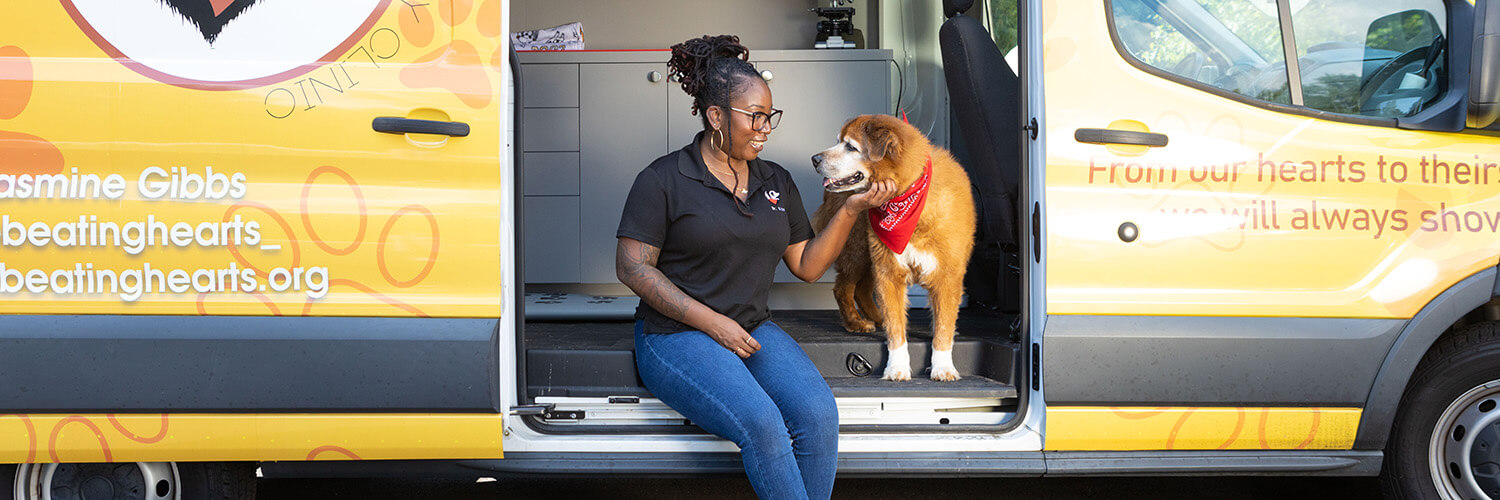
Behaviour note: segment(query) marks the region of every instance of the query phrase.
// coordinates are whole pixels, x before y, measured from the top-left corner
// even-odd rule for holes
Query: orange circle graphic
[[[29,440],[28,445],[28,454],[25,463],[34,463],[37,449],[37,438],[34,426],[29,417],[24,414],[5,414],[0,417],[11,416],[16,417],[22,421],[26,429]]]
[[[1220,445],[1217,449],[1226,449],[1236,441],[1241,433],[1246,422],[1246,414],[1244,408],[1236,408],[1237,414],[1237,421],[1234,429],[1224,443]]]
[[[310,461],[315,459],[319,455],[326,452],[332,452],[342,454],[354,460],[363,460],[353,452],[345,448],[332,445],[326,445],[315,448],[309,452],[306,459]]]
[[[477,12],[477,27],[479,32],[486,37],[499,37],[502,33],[502,21],[505,14],[502,9],[501,0],[484,0]]]
[[[1295,449],[1305,449],[1315,438],[1320,426],[1321,416],[1321,412],[1319,408],[1313,408],[1313,422],[1310,428],[1308,435],[1305,440],[1296,446]]]
[[[160,430],[155,436],[149,437],[142,437],[129,430],[121,423],[117,419],[116,414],[107,414],[107,419],[116,430],[129,439],[144,444],[151,444],[159,442],[166,437],[168,428],[168,414],[163,413],[160,417],[161,419]]]
[[[408,205],[396,211],[386,222],[382,230],[377,247],[377,264],[382,275],[388,283],[400,288],[407,288],[415,285],[425,279],[435,266],[440,246],[440,239],[438,221],[432,212],[422,205]],[[425,217],[431,229],[431,243],[428,258],[422,269],[413,278],[406,280],[399,280],[391,274],[385,251],[390,232],[398,220],[408,212],[419,213]]]
[[[1270,413],[1270,408],[1262,408],[1262,414],[1259,421],[1258,436],[1259,445],[1261,449],[1270,449],[1270,447],[1267,436],[1267,429]]]
[[[283,229],[292,252],[292,261],[291,268],[300,265],[300,247],[290,224],[275,210],[261,203],[252,201],[242,201],[231,206],[226,210],[223,221],[230,222],[234,213],[243,208],[251,208],[259,210],[271,217],[277,225]],[[269,273],[257,268],[240,254],[237,245],[230,245],[226,247],[239,263],[261,274]]]
[[[49,455],[53,463],[59,463],[61,462],[57,454],[56,442],[62,429],[71,423],[79,423],[89,428],[94,434],[99,444],[104,455],[104,460],[107,464],[113,462],[112,454],[107,441],[103,433],[98,426],[88,419],[77,415],[73,415],[60,420],[52,430],[49,440]]]
[[[1193,409],[1189,409],[1181,415],[1171,430],[1164,447],[1169,450],[1174,448],[1175,441],[1182,427],[1190,417],[1197,411]]]
[[[33,68],[28,54],[21,48],[14,46],[2,46],[0,50],[0,119],[11,119],[19,115],[26,107],[30,100],[33,89]]]
[[[472,0],[452,0],[439,3],[440,16],[444,22],[450,26],[457,26],[465,21],[472,6]]]
[[[368,216],[364,196],[356,180],[345,171],[336,167],[326,165],[314,169],[309,175],[304,184],[301,194],[300,206],[301,210],[301,220],[311,239],[318,247],[334,255],[348,255],[357,249],[363,240],[366,230]],[[352,239],[352,243],[346,248],[336,248],[327,244],[318,235],[313,227],[312,216],[308,209],[308,205],[311,189],[315,180],[324,173],[332,174],[342,179],[351,189],[355,196],[359,212],[359,221],[356,234]]]
[[[429,13],[424,21],[422,14],[428,12],[429,8],[418,11],[414,6],[403,7],[398,23],[402,34],[415,46],[424,47],[432,42],[435,32],[435,21]]]
[[[333,286],[349,286],[367,294],[387,304],[409,312],[419,317],[429,317],[431,316],[416,307],[385,295],[376,291],[370,287],[352,280],[340,278],[332,278],[329,283],[330,290]],[[303,311],[303,315],[308,315],[313,303],[310,298],[305,304]]]

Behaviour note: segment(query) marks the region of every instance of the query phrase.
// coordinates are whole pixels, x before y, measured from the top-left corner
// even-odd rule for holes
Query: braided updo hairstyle
[[[705,130],[711,129],[706,110],[711,106],[719,106],[727,112],[732,96],[743,86],[751,82],[746,78],[759,78],[759,74],[748,60],[749,50],[739,43],[739,37],[732,35],[719,35],[690,39],[671,47],[671,58],[668,63],[670,74],[679,80],[684,91],[694,98],[692,113],[700,115]]]
[[[671,47],[672,54],[668,64],[670,74],[679,80],[684,91],[694,98],[692,113],[700,115],[705,131],[712,129],[707,113],[709,107],[718,106],[725,113],[726,121],[722,129],[723,137],[723,147],[730,147],[733,143],[732,131],[727,119],[732,97],[746,86],[760,79],[759,74],[748,60],[749,50],[739,43],[739,37],[732,35],[706,36],[691,39]],[[732,193],[732,198],[741,215],[753,216],[743,205],[749,206]],[[738,191],[740,178],[736,175],[733,189]]]

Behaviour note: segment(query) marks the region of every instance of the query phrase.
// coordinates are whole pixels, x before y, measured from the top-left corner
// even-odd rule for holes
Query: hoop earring
[[[724,141],[724,136],[723,132],[719,128],[715,128],[712,133],[710,139],[711,146],[712,146],[717,150],[721,150],[722,152]],[[717,139],[717,145],[713,144],[715,139]]]

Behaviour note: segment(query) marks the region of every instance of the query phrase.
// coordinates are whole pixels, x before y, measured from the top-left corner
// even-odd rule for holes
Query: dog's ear
[[[879,161],[888,156],[899,156],[901,152],[901,145],[897,132],[875,120],[866,121],[863,129],[866,141],[866,153],[871,161]]]

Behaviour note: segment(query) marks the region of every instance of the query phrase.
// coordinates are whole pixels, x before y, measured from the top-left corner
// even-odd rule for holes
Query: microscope
[[[862,32],[853,27],[852,18],[855,13],[855,8],[846,5],[852,4],[853,0],[830,0],[830,7],[816,7],[809,10],[815,13],[822,18],[817,24],[817,33],[815,48],[822,49],[863,48],[865,44]]]

